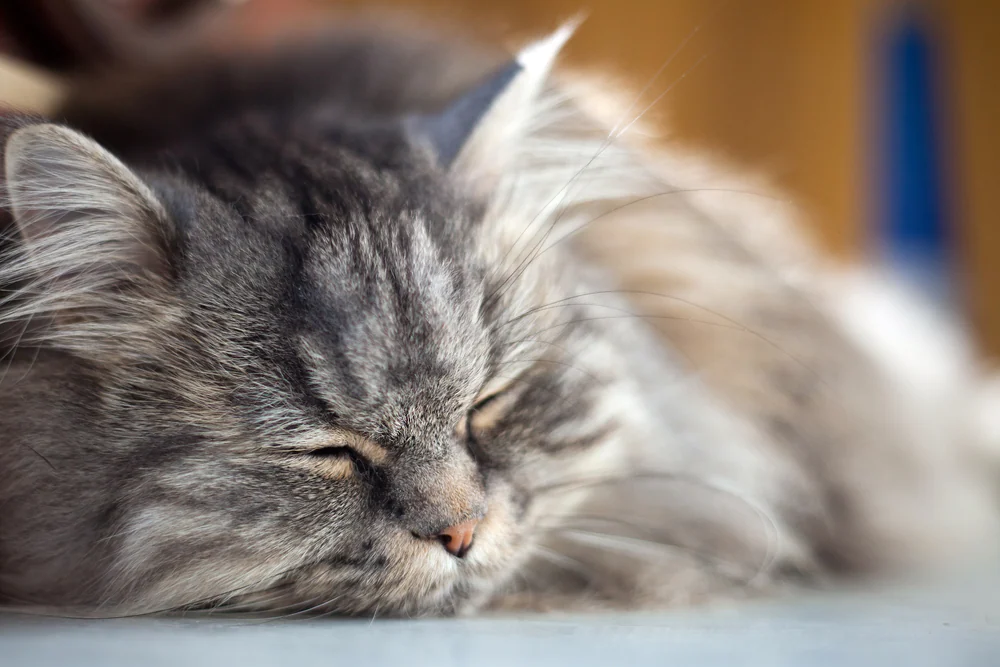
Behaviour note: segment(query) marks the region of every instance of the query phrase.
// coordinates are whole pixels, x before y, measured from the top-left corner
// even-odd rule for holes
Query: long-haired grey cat
[[[993,553],[997,543],[996,450],[987,390],[962,334],[883,279],[826,267],[797,237],[786,206],[760,183],[724,174],[692,156],[654,150],[639,129],[633,97],[552,69],[570,28],[563,28],[505,62],[485,50],[375,30],[348,30],[279,54],[208,58],[88,84],[70,95],[54,123],[28,118],[10,120],[4,151],[10,232],[0,274],[5,357],[0,394],[0,596],[8,606],[100,615],[189,609],[394,615],[448,614],[500,609],[634,609],[728,600],[958,564]]]

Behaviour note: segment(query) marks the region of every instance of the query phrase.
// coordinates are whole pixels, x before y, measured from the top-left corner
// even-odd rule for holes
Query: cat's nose
[[[468,552],[472,545],[474,537],[475,530],[479,522],[477,519],[471,519],[448,527],[433,536],[436,539],[453,555],[459,558],[463,558]]]

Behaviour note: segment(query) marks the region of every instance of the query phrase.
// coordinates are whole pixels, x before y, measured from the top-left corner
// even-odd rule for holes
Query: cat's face
[[[459,182],[403,124],[346,127],[304,123],[294,129],[252,118],[217,135],[211,151],[178,152],[170,174],[148,170],[137,176],[91,142],[54,125],[22,129],[8,142],[7,167],[13,210],[25,239],[20,274],[51,299],[30,306],[51,319],[45,344],[77,355],[90,379],[87,425],[49,457],[75,471],[57,482],[81,499],[59,510],[91,526],[92,545],[71,545],[93,555],[77,584],[64,597],[146,610],[190,605],[387,614],[455,611],[501,587],[577,497],[558,488],[593,471],[596,460],[611,456],[622,380],[615,326],[576,299],[589,285],[560,246],[541,251],[545,233],[524,216],[500,219],[481,190]],[[480,155],[491,144],[473,134]]]
[[[363,613],[447,611],[470,597],[494,589],[530,552],[544,521],[531,503],[539,486],[572,477],[591,449],[598,449],[612,424],[595,407],[605,389],[584,357],[606,354],[580,306],[532,310],[571,295],[579,281],[553,250],[515,280],[516,263],[499,266],[491,222],[449,194],[447,182],[427,173],[419,178],[435,206],[424,206],[410,195],[414,176],[392,169],[377,170],[361,156],[352,167],[345,155],[335,176],[303,160],[300,187],[311,203],[287,196],[279,186],[244,192],[241,217],[207,194],[186,197],[187,206],[167,205],[175,229],[172,289],[179,314],[154,365],[139,372],[156,398],[142,407],[139,397],[121,397],[130,408],[124,428],[154,433],[131,446],[137,471],[119,493],[129,499],[108,527],[117,537],[118,563],[141,587],[129,595],[175,603],[268,589],[256,598],[266,606],[296,605]],[[475,531],[445,546],[443,534],[462,525]],[[159,199],[178,197],[175,183]],[[456,555],[458,540],[472,545]],[[191,363],[181,365],[177,346]]]

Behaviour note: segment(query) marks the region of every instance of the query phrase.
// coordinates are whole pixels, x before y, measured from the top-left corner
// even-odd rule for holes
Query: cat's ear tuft
[[[414,119],[416,131],[431,143],[441,163],[452,171],[474,182],[495,180],[509,163],[511,148],[530,126],[538,100],[545,87],[558,55],[577,27],[579,19],[565,24],[550,35],[527,46],[510,62],[456,100],[440,113]]]
[[[450,166],[492,107],[505,92],[510,85],[522,72],[523,68],[519,61],[513,60],[488,78],[453,102],[440,113],[416,118],[414,122],[418,132],[431,143],[440,162],[446,166]]]
[[[167,218],[160,203],[142,180],[116,158],[93,141],[65,127],[48,124],[26,126],[13,133],[6,143],[5,164],[8,203],[16,224],[24,251],[22,260],[38,277],[57,274],[100,282],[122,277],[157,274],[165,270],[164,233]]]
[[[17,342],[55,345],[101,364],[117,358],[133,347],[126,343],[127,335],[137,324],[153,320],[159,305],[168,294],[170,221],[155,195],[136,174],[93,141],[64,127],[39,123],[18,129],[8,138],[5,149],[6,205],[13,217],[18,236],[0,262],[0,285],[14,288],[5,297],[0,326],[16,323]]]

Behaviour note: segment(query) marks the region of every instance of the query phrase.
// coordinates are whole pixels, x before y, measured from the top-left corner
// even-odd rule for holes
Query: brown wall
[[[954,180],[957,193],[957,212],[961,223],[970,287],[970,298],[975,320],[991,353],[1000,357],[1000,2],[988,0],[940,0],[950,59],[955,126],[954,135]]]

